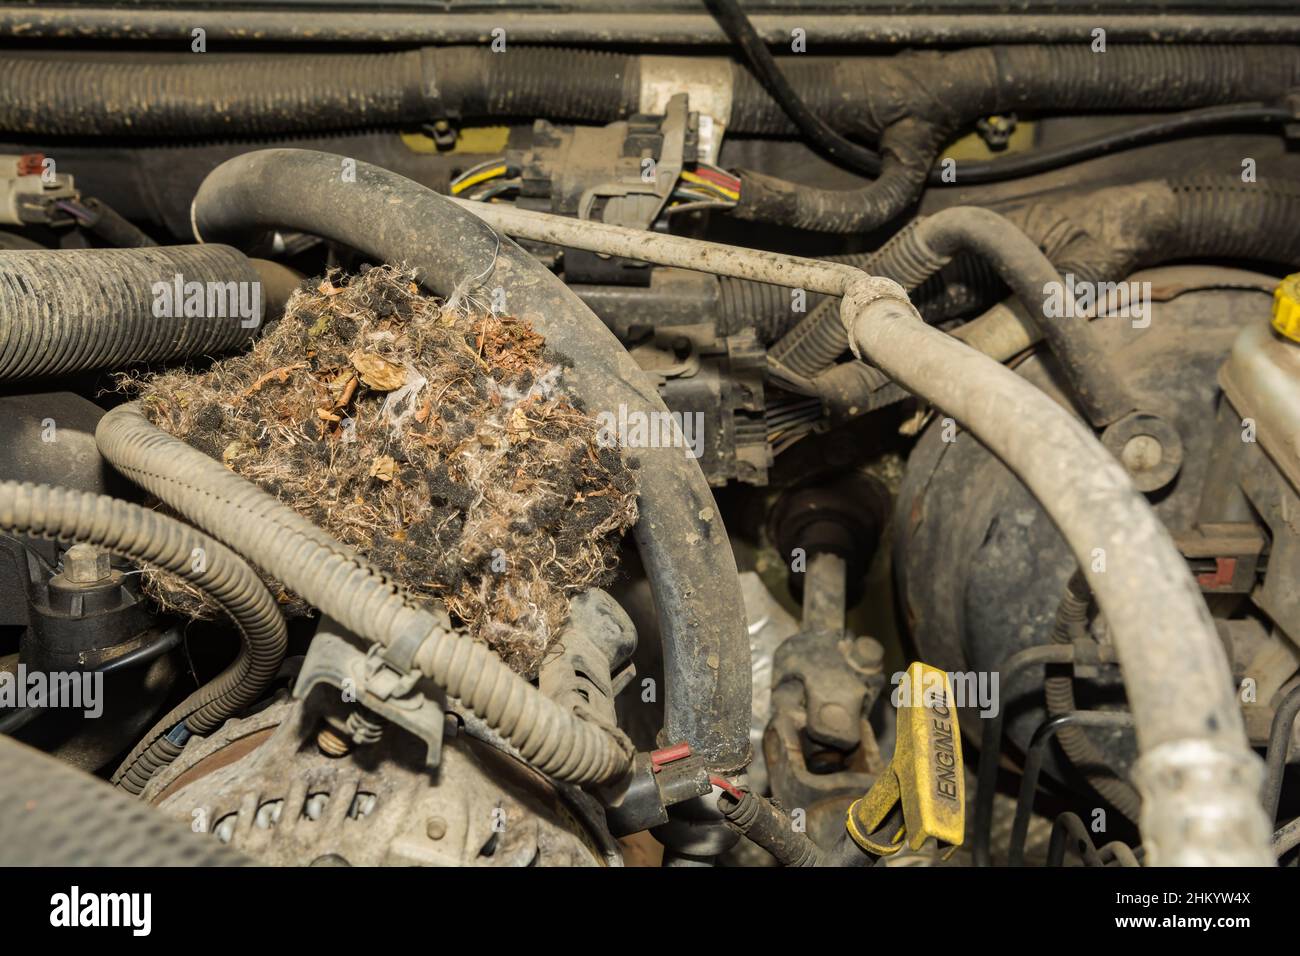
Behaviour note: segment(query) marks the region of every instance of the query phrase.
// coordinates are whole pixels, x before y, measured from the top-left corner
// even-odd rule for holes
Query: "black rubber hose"
[[[939,270],[960,252],[971,252],[989,263],[1037,322],[1048,345],[1059,362],[1087,418],[1096,427],[1112,423],[1134,408],[1134,401],[1118,375],[1108,354],[1096,343],[1090,324],[1073,317],[1052,317],[1042,307],[1047,288],[1063,288],[1061,274],[1035,242],[1004,217],[992,211],[975,207],[952,207],[919,222],[900,236],[893,255],[896,261],[908,260],[920,280],[904,287],[915,287]]]
[[[1171,182],[1157,181],[1106,189],[1064,200],[1037,202],[1009,211],[1007,216],[1041,248],[1060,274],[1088,282],[1120,281],[1139,269],[1178,259],[1223,258],[1276,263],[1290,270],[1300,258],[1300,185],[1286,182],[1254,183],[1197,179]],[[811,384],[810,393],[821,395],[833,409],[873,409],[882,406],[876,377],[844,372],[834,364],[843,352],[844,335],[836,300],[823,299],[769,351],[777,375],[785,369]],[[1006,285],[998,273],[977,257],[963,253],[920,285],[915,296],[931,322],[982,309],[1005,296]],[[902,233],[879,251],[852,261],[870,273],[890,276],[906,286],[918,277],[909,259],[884,255],[895,242],[906,249]],[[754,313],[774,328],[780,303],[764,290],[725,289],[723,301],[750,302],[763,309]]]
[[[712,14],[731,40],[739,46],[750,69],[803,135],[817,148],[842,165],[868,175],[880,174],[882,161],[878,154],[841,136],[808,108],[775,61],[764,42],[736,0],[705,0]]]
[[[8,737],[0,737],[0,805],[6,809],[0,816],[0,866],[92,867],[196,867],[249,865],[249,859],[205,834],[195,834],[187,824],[167,818],[154,808],[128,796],[95,777]]]
[[[214,245],[119,249],[42,250],[0,251],[0,381],[59,375],[229,351],[247,343],[258,329],[238,315],[240,289],[245,289],[251,306],[254,294],[259,317],[264,306],[257,272],[247,258],[231,247]],[[203,316],[155,316],[156,286],[160,282],[173,300],[177,275],[183,284],[199,282],[205,290]],[[184,300],[172,304],[171,312],[183,310]],[[223,307],[209,312],[208,301]]]
[[[986,161],[962,161],[959,166],[959,178],[963,186],[998,182],[1034,175],[1102,156],[1178,137],[1202,134],[1223,126],[1293,122],[1297,117],[1293,110],[1256,104],[1234,104],[1187,111],[1058,146],[1038,149]],[[928,181],[930,185],[945,185],[944,169],[940,166],[931,169]]]
[[[818,232],[843,234],[868,232],[897,218],[919,199],[929,171],[945,139],[945,131],[931,122],[909,116],[885,128],[881,136],[882,165],[880,175],[869,185],[855,189],[826,189],[789,181],[751,170],[740,171],[741,187],[740,200],[730,213],[737,218]]]
[[[635,113],[639,107],[640,80],[636,57],[619,54],[511,46],[505,55],[481,46],[419,49],[395,53],[261,56],[208,54],[154,61],[134,55],[130,59],[0,56],[0,130],[33,135],[183,138],[275,134],[400,126],[417,127],[438,118],[501,117],[606,122]]]
[[[1079,816],[1072,812],[1066,811],[1059,815],[1054,822],[1050,837],[1046,866],[1051,867],[1063,866],[1067,849],[1072,845],[1086,866],[1101,868],[1104,864],[1097,850],[1087,827]]]
[[[932,256],[917,253],[913,233],[922,220],[914,219],[876,252],[845,257],[845,261],[871,274],[889,276],[909,290],[912,301],[931,324],[970,313],[1006,295],[1006,285],[992,262],[978,251],[958,251],[936,271]],[[1078,278],[1096,280],[1107,273],[1101,250],[1082,229],[1046,202],[1006,213],[1006,219],[1016,228],[1028,235],[1060,273],[1070,272]],[[786,331],[769,352],[774,364],[809,379],[821,376],[847,349],[837,298],[821,298],[806,316]],[[775,312],[770,296],[750,296]],[[763,312],[768,324],[775,326],[778,320]]]
[[[1197,177],[1184,180],[1150,181],[1036,202],[1008,210],[1006,215],[1040,245],[1059,272],[1090,282],[1121,281],[1137,270],[1184,259],[1220,259],[1269,263],[1290,271],[1300,260],[1300,184],[1282,180],[1246,183],[1233,176],[1220,179]],[[979,272],[961,264],[961,256],[934,278],[938,285],[927,293],[973,313],[1005,297],[1005,285],[993,271]]]
[[[654,385],[603,323],[543,264],[454,203],[405,178],[362,162],[355,165],[355,182],[342,179],[343,157],[303,150],[277,149],[252,152],[228,161],[211,173],[196,196],[192,212],[197,234],[204,239],[239,242],[270,228],[291,228],[344,243],[382,261],[410,264],[426,287],[444,296],[477,284],[502,291],[510,314],[529,318],[551,347],[574,363],[564,375],[589,412],[620,409],[661,414],[667,411]],[[751,680],[748,636],[731,545],[699,464],[676,447],[636,449],[641,462],[640,519],[633,530],[653,591],[662,631],[666,685],[665,734],[670,741],[686,741],[718,770],[735,769],[748,763]]]
[[[1160,260],[1201,256],[1270,262],[1294,268],[1300,257],[1300,183],[1289,181],[1270,181],[1266,183],[1244,183],[1234,176],[1224,181],[1197,179],[1172,184],[1173,206],[1165,223],[1144,223],[1143,244],[1135,254],[1137,259],[1132,268],[1146,267]]]
[[[285,653],[287,635],[282,613],[257,574],[240,557],[213,538],[163,514],[106,496],[43,485],[0,481],[0,529],[37,537],[91,544],[128,559],[179,575],[212,599],[231,619],[241,636],[241,652],[230,666],[171,710],[143,737],[114,776],[114,782],[137,794],[154,772],[179,754],[179,746],[159,742],[182,723],[186,734],[207,734],[257,700],[273,678]]]
[[[947,53],[904,54],[885,60],[845,62],[831,66],[794,57],[783,65],[795,89],[805,90],[820,82],[835,92],[829,103],[817,111],[834,129],[862,137],[879,136],[885,159],[879,179],[861,188],[827,191],[741,170],[741,198],[731,214],[739,218],[828,232],[864,232],[902,213],[919,197],[944,142],[983,116],[1005,113],[1184,109],[1223,103],[1279,101],[1300,85],[1300,49],[1293,47],[1163,46],[1125,46],[1094,54],[1086,43],[1073,46],[1024,46],[969,49]],[[769,126],[776,122],[772,104],[738,83],[733,112],[734,127]],[[960,162],[956,168],[956,185],[963,184]]]
[[[47,54],[0,56],[0,130],[41,135],[190,138],[200,135],[259,135],[423,124],[433,119],[543,118],[601,123],[625,118],[641,109],[642,57],[571,49],[511,46],[504,54],[482,45],[375,54],[205,55],[153,59],[104,55],[82,60]],[[781,56],[776,63],[800,101],[834,131],[870,141],[907,116],[934,125],[947,136],[991,114],[1048,110],[1148,111],[1227,103],[1276,101],[1298,85],[1300,52],[1295,46],[1123,45],[1099,55],[1083,43],[1072,45],[1021,45],[903,53],[886,57]],[[795,134],[799,129],[753,74],[736,64],[729,131],[742,134]]]
[[[579,718],[539,692],[484,645],[451,629],[445,613],[425,608],[361,556],[257,486],[149,422],[134,402],[108,411],[96,428],[96,443],[106,459],[128,477],[219,538],[349,630],[383,647],[387,661],[404,674],[419,670],[485,720],[540,771],[573,784],[608,782],[622,775],[633,754],[626,737]]]
[[[1041,307],[1046,287],[1062,285],[1060,274],[1036,243],[1006,218],[990,210],[973,207],[952,207],[928,218],[915,220],[863,265],[866,272],[891,278],[907,289],[915,288],[937,273],[960,252],[974,253],[989,263],[1037,320],[1050,348],[1057,357],[1088,419],[1097,427],[1115,421],[1134,407],[1131,397],[1113,369],[1110,358],[1094,341],[1089,325],[1072,317],[1047,317]],[[769,352],[770,361],[779,369],[784,368],[811,379],[848,348],[848,338],[842,322],[831,322],[827,313],[835,309],[833,303],[822,304]]]
[[[763,797],[748,791],[742,791],[740,799],[725,791],[718,797],[718,807],[730,827],[768,852],[784,867],[812,867],[824,865],[825,854],[807,834],[796,829],[788,815]]]
[[[1094,746],[1084,727],[1071,723],[1060,728],[1057,733],[1057,740],[1069,761],[1085,778],[1094,790],[1131,821],[1138,822],[1141,803],[1137,791],[1109,768],[1101,751]],[[1076,570],[1070,579],[1057,611],[1052,633],[1053,642],[1061,644],[1070,644],[1085,635],[1091,596],[1091,591],[1083,574]],[[1077,711],[1074,693],[1073,664],[1048,666],[1048,675],[1044,681],[1044,695],[1048,714],[1055,718]]]

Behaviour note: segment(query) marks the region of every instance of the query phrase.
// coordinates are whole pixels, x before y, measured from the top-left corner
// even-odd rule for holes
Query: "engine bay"
[[[0,3],[0,442],[0,806],[0,861],[9,866],[908,867],[1295,867],[1300,861],[1300,188],[1300,17],[1287,5],[1042,4],[645,3],[240,6]]]

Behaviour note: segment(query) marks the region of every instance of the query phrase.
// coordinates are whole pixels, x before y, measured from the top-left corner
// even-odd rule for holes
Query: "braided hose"
[[[0,482],[0,529],[37,537],[89,543],[124,558],[175,573],[206,594],[227,613],[240,633],[242,644],[238,657],[226,670],[178,704],[147,733],[113,776],[114,782],[137,794],[148,780],[179,753],[179,746],[164,736],[182,722],[189,733],[205,735],[258,699],[278,670],[286,649],[286,626],[277,604],[255,572],[239,556],[209,536],[163,514],[107,496],[30,483]]]
[[[540,771],[558,779],[579,784],[608,782],[620,776],[630,763],[634,748],[621,733],[595,727],[546,697],[485,646],[450,628],[445,616],[428,611],[369,562],[261,489],[149,422],[136,404],[127,404],[105,414],[95,432],[100,451],[119,471],[222,540],[348,629],[384,647],[415,647],[412,663],[506,738]]]

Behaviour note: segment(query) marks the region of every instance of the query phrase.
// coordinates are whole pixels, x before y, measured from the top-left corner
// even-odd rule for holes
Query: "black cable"
[[[1250,103],[1212,107],[1182,112],[1116,131],[1050,148],[988,161],[958,163],[956,182],[962,186],[995,182],[1041,173],[1110,153],[1131,149],[1173,137],[1196,134],[1221,125],[1266,122],[1289,122],[1297,119],[1296,114],[1285,108]],[[942,164],[930,170],[928,181],[931,185],[948,185],[942,177]]]
[[[710,11],[729,38],[741,48],[748,66],[765,88],[803,135],[830,157],[856,171],[873,177],[881,172],[881,158],[876,152],[847,140],[807,108],[777,65],[766,45],[736,0],[704,0]]]
[[[1289,691],[1276,708],[1270,730],[1266,758],[1266,780],[1263,792],[1263,805],[1270,821],[1275,821],[1278,811],[1289,746],[1295,723],[1300,713],[1300,684]]]
[[[45,711],[43,707],[28,706],[6,710],[0,718],[0,735],[11,735],[29,723]]]
[[[1054,822],[1050,838],[1047,862],[1048,867],[1063,867],[1067,846],[1072,843],[1086,866],[1099,867],[1104,865],[1086,826],[1077,814],[1068,811],[1059,815]]]
[[[1070,726],[1110,728],[1132,726],[1133,716],[1125,711],[1074,711],[1070,713],[1051,717],[1037,728],[1031,739],[1023,768],[1011,833],[1008,860],[1010,867],[1024,866],[1024,854],[1034,799],[1046,754],[1046,746],[1060,731]]]

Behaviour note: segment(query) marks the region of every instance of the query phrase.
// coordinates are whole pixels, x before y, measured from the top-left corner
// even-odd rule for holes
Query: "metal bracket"
[[[424,741],[427,747],[425,765],[434,769],[440,762],[445,723],[443,704],[430,693],[432,687],[418,671],[403,671],[386,659],[378,644],[363,650],[363,642],[327,621],[322,623],[308,650],[293,690],[295,699],[305,700],[316,686],[325,684],[352,695],[356,703]]]

